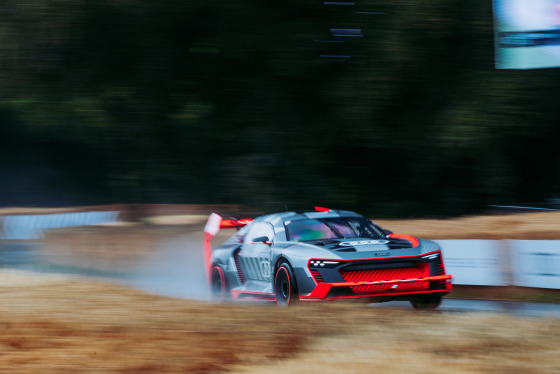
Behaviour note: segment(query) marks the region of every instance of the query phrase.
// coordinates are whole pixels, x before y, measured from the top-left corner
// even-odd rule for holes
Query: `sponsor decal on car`
[[[271,272],[270,266],[270,262],[267,260],[262,260],[260,263],[260,267],[261,275],[266,279],[270,278]]]

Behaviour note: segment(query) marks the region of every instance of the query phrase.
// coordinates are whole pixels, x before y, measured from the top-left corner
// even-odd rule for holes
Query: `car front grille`
[[[379,268],[369,269],[349,271],[347,268],[340,269],[339,272],[346,282],[351,283],[366,282],[389,281],[422,278],[430,275],[429,264],[422,262],[418,262],[411,267],[409,262],[402,267],[396,267],[392,264],[389,268]],[[353,286],[350,287],[355,294],[373,294],[399,292],[429,290],[429,282],[423,281],[413,282],[393,283]]]

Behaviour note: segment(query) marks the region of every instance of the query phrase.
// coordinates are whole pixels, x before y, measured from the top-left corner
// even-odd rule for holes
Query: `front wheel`
[[[277,306],[286,307],[298,301],[297,287],[296,284],[292,269],[287,263],[283,263],[277,270],[275,276],[275,294]]]
[[[433,310],[437,308],[441,303],[442,297],[439,295],[427,295],[425,296],[421,296],[415,299],[410,301],[410,302],[414,309],[419,310]]]

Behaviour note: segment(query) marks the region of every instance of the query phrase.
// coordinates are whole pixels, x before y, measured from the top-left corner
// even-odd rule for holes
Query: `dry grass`
[[[420,373],[424,374],[495,373],[551,373],[560,371],[560,362],[555,345],[559,338],[549,332],[559,324],[557,320],[538,321],[491,315],[461,315],[421,314],[403,311],[398,312],[388,310],[382,315],[372,314],[369,321],[351,326],[349,332],[337,336],[327,335],[312,342],[307,350],[288,360],[268,365],[257,365],[237,367],[235,372],[242,373],[323,373],[327,372],[346,373]]]
[[[11,271],[2,271],[0,318],[3,333],[0,339],[0,373],[206,373],[227,370],[246,373],[313,372],[371,373],[374,368],[376,373],[551,373],[560,371],[560,359],[557,354],[560,336],[552,332],[560,330],[560,321],[528,319],[491,315],[448,315],[398,310],[370,308],[362,304],[331,303],[301,305],[284,311],[270,305],[220,305],[154,296],[126,287],[61,276],[39,276]]]
[[[412,235],[429,239],[524,239],[529,240],[542,239],[556,240],[560,239],[560,212],[539,212],[537,213],[526,213],[503,215],[471,216],[465,217],[441,219],[375,220],[379,225],[395,232]]]
[[[256,306],[227,306],[216,308],[210,304],[154,296],[122,286],[74,279],[51,277],[42,283],[38,281],[44,277],[3,271],[0,276],[6,281],[0,288],[3,304],[0,310],[3,333],[0,339],[0,371],[14,373],[73,373],[77,372],[96,373],[163,373],[207,372],[220,369],[232,363],[257,361],[267,358],[280,358],[296,350],[303,344],[309,328],[291,335],[290,319],[275,321],[273,315],[280,312],[271,307],[273,314],[261,313]]]

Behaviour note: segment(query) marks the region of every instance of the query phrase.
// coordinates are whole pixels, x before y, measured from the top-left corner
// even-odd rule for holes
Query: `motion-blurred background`
[[[526,201],[545,202],[560,194],[559,122],[560,75],[557,69],[529,70],[495,70],[492,4],[490,0],[432,0],[362,0],[354,2],[224,0],[200,1],[170,0],[6,0],[0,6],[0,205],[49,206],[119,203],[236,203],[270,211],[319,204],[383,216],[457,215],[484,211],[488,205]]]

